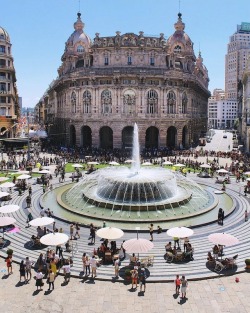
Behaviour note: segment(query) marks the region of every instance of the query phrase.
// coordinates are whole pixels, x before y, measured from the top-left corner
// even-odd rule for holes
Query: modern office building
[[[134,122],[138,124],[140,135],[139,141],[142,148],[172,147],[177,148],[190,146],[193,142],[197,142],[201,134],[207,130],[207,104],[210,94],[208,90],[208,73],[200,53],[196,58],[193,48],[193,43],[188,35],[184,32],[185,26],[180,13],[174,26],[175,30],[171,37],[165,38],[163,33],[156,37],[146,35],[141,30],[139,34],[131,33],[121,34],[118,30],[114,36],[102,37],[97,32],[93,42],[84,31],[84,24],[81,19],[82,14],[78,13],[78,17],[74,25],[74,31],[66,42],[65,50],[62,56],[62,63],[58,70],[59,77],[53,81],[48,89],[37,105],[36,110],[39,121],[50,126],[48,132],[52,134],[55,141],[73,146],[90,147],[98,147],[106,149],[131,147]]]
[[[244,143],[245,147],[245,151],[249,153],[250,151],[250,56],[247,61],[247,64],[244,72],[242,81],[243,91],[242,101],[243,105],[242,116],[242,139]]]
[[[0,138],[10,137],[14,137],[16,132],[16,127],[17,119],[19,115],[19,102],[17,89],[16,84],[16,75],[14,66],[13,61],[12,50],[11,52],[12,47],[11,43],[10,38],[7,32],[4,28],[0,27]]]

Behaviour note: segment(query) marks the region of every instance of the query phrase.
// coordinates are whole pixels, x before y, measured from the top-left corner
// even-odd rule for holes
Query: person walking
[[[9,275],[13,273],[12,268],[12,257],[13,256],[9,255],[8,256],[5,260],[7,268],[8,274]]]
[[[149,227],[149,231],[151,239],[149,240],[152,241],[153,241],[153,232],[154,230],[152,222]]]
[[[92,276],[93,279],[94,277],[95,279],[96,275],[97,261],[96,260],[94,255],[93,255],[90,261]]]
[[[181,279],[181,287],[182,299],[185,299],[186,297],[186,291],[188,284],[188,283],[184,275],[183,275]]]
[[[48,291],[52,290],[51,289],[51,286],[53,291],[54,289],[54,285],[55,277],[56,277],[53,271],[50,269],[49,271],[48,278],[48,282],[49,286]]]
[[[29,257],[26,257],[25,264],[26,280],[27,283],[31,278],[32,276],[31,272],[31,269],[33,262],[29,260]]]
[[[115,273],[115,278],[118,279],[119,277],[119,270],[120,262],[119,258],[117,258],[114,263]]]
[[[74,234],[73,236],[74,232],[74,224],[70,224],[70,239],[73,240],[74,238]]]
[[[42,280],[44,276],[41,270],[39,268],[38,270],[35,277],[36,281],[36,286],[38,291],[38,286],[41,291],[42,289],[43,284],[44,286],[43,280]]]
[[[20,282],[22,282],[22,276],[24,278],[24,282],[26,282],[25,273],[25,265],[23,259],[20,264],[19,273],[20,271]]]
[[[83,253],[82,259],[83,267],[83,275],[85,273],[86,269],[86,253]]]
[[[142,292],[142,287],[144,287],[143,290],[144,288],[143,292],[145,292],[146,288],[146,272],[144,268],[141,268],[139,279],[140,287],[140,292]]]
[[[138,279],[138,274],[137,267],[135,267],[129,272],[131,273],[132,285],[132,290],[134,287],[134,283],[137,289]]]
[[[181,278],[180,280],[179,275],[176,275],[175,284],[175,291],[176,295],[179,295],[179,292],[181,284]]]
[[[67,260],[65,264],[62,268],[64,272],[64,279],[67,284],[70,280],[70,278],[71,270],[69,261]]]
[[[223,208],[221,211],[221,223],[222,227],[224,223],[224,216],[225,214]]]
[[[244,215],[245,217],[245,222],[249,221],[248,220],[248,212],[246,208]]]
[[[86,256],[86,260],[85,263],[86,269],[85,276],[90,275],[90,261],[88,256]],[[87,273],[88,271],[88,275]]]

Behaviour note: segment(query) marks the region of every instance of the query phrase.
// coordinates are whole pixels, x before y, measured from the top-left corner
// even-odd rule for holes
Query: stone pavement
[[[5,275],[5,265],[3,259],[0,259],[0,303],[1,313],[47,313],[94,312],[125,313],[129,312],[160,313],[188,312],[211,313],[227,312],[234,313],[245,313],[250,312],[249,291],[250,284],[249,273],[245,273],[237,275],[240,280],[239,284],[235,282],[235,276],[225,277],[194,282],[190,282],[187,291],[187,299],[184,301],[174,295],[175,291],[175,287],[173,283],[149,283],[147,284],[145,293],[140,293],[139,290],[131,291],[131,286],[118,282],[109,282],[89,280],[85,281],[78,279],[72,278],[68,285],[62,286],[63,282],[63,276],[57,276],[55,283],[55,290],[50,293],[47,292],[47,284],[45,283],[42,291],[36,292],[35,281],[33,278],[29,284],[19,284],[19,276],[18,267],[15,263],[13,267],[14,274],[10,275],[9,277]]]

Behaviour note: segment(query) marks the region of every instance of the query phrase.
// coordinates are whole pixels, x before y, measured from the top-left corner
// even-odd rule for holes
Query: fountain
[[[199,185],[189,178],[186,177],[181,173],[160,167],[153,167],[144,168],[140,167],[140,153],[138,135],[138,126],[135,124],[134,128],[132,161],[131,168],[126,166],[110,167],[99,169],[88,175],[84,175],[80,182],[59,187],[55,195],[58,204],[65,209],[70,212],[78,215],[73,219],[79,221],[80,216],[84,218],[85,224],[94,219],[101,220],[107,220],[116,223],[146,223],[150,222],[165,223],[173,223],[183,220],[189,220],[202,215],[205,222],[211,211],[219,205],[225,208],[227,200],[230,209],[232,206],[232,202],[227,195],[220,198],[213,195],[212,187],[204,186]],[[52,201],[52,198],[46,195],[45,199]],[[46,201],[41,204],[46,207]],[[217,215],[217,212],[212,215]]]

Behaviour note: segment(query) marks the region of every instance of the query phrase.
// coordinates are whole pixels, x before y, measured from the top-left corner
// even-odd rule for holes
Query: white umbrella
[[[86,156],[85,157],[85,158],[89,158],[93,157],[88,155]]]
[[[169,161],[166,161],[161,164],[163,165],[173,165],[173,163]]]
[[[174,166],[179,167],[185,167],[186,165],[179,163],[175,164],[174,165]]]
[[[69,239],[68,235],[61,233],[50,233],[41,237],[40,242],[45,245],[50,246],[50,245],[55,246],[60,245],[66,243]]]
[[[212,167],[208,164],[204,164],[200,165],[200,168],[210,168]]]
[[[243,173],[246,175],[250,175],[250,171],[246,172]]]
[[[217,170],[217,173],[228,173],[228,171],[224,169],[221,169]]]
[[[154,244],[150,241],[146,239],[142,238],[135,238],[125,241],[123,244],[123,248],[129,253],[143,253],[147,252],[153,248]]]
[[[0,177],[0,182],[2,182],[8,180],[10,178],[4,177]]]
[[[246,181],[250,181],[250,178],[247,178]]]
[[[17,177],[18,180],[22,180],[31,178],[31,176],[26,174],[23,174]]]
[[[208,240],[213,243],[225,246],[231,246],[236,244],[240,242],[239,241],[235,236],[225,233],[213,233],[208,236]]]
[[[40,169],[39,168],[35,168],[31,170],[33,171],[31,172],[35,173],[39,173]]]
[[[6,226],[9,225],[14,224],[16,221],[14,218],[6,216],[2,216],[1,218],[0,216],[0,227]]]
[[[92,165],[98,165],[100,163],[93,161],[89,161],[91,162],[87,162],[87,164]]]
[[[136,161],[129,159],[124,162],[126,163],[134,163]]]
[[[171,236],[169,237],[174,237],[183,238],[188,237],[192,235],[194,231],[192,229],[185,227],[174,227],[172,228],[167,231],[167,235]]]
[[[50,171],[45,169],[42,170],[37,173],[42,174],[50,174]]]
[[[120,238],[124,235],[124,233],[121,229],[113,227],[105,227],[100,229],[96,231],[96,233],[98,237],[106,239],[113,240]]]
[[[11,173],[11,175],[16,175],[25,174],[29,174],[29,171],[23,170],[22,170],[15,172]]]
[[[118,162],[112,161],[108,163],[110,164],[109,165],[119,166],[120,164]]]
[[[73,164],[72,167],[77,168],[83,168],[83,165],[79,164]]]
[[[5,197],[11,195],[7,192],[0,192],[0,198]]]
[[[5,205],[1,207],[0,208],[0,213],[6,214],[4,213],[11,213],[15,212],[21,208],[17,205],[9,204],[10,205]]]
[[[149,162],[145,162],[140,165],[144,166],[152,166],[153,164]]]
[[[2,188],[11,188],[15,186],[15,184],[11,182],[6,182],[2,184],[0,186]]]
[[[35,219],[34,219],[28,223],[32,226],[36,226],[35,227],[41,226],[45,226],[53,223],[54,222],[54,218],[46,217],[39,217]]]

